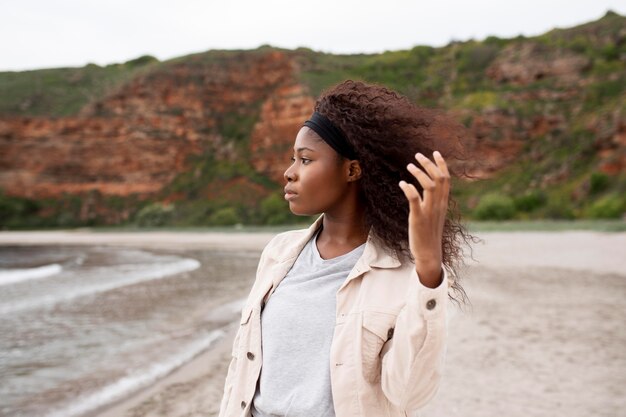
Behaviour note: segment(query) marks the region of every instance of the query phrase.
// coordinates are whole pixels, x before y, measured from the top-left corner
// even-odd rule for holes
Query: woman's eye
[[[308,164],[311,160],[307,158],[300,158],[300,159],[304,165]],[[291,162],[295,162],[296,158],[295,157],[291,157],[290,160]]]

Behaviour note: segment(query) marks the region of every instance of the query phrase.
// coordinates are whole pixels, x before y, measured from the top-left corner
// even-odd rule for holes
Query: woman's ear
[[[350,162],[349,160],[348,173],[348,179],[347,177],[348,182],[356,181],[357,180],[361,177],[362,173],[359,161],[357,160],[351,160]]]

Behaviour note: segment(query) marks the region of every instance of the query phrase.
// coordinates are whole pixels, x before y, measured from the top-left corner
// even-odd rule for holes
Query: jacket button
[[[387,340],[391,339],[393,336],[394,332],[394,328],[390,328],[388,331],[387,336]]]
[[[431,299],[427,301],[426,306],[428,310],[430,310],[434,309],[436,305],[436,301],[433,299]]]
[[[248,352],[247,354],[247,358],[250,360],[252,360],[256,357],[255,356],[252,352]]]
[[[241,403],[241,408],[244,409],[246,408],[246,403],[247,402],[243,401]]]

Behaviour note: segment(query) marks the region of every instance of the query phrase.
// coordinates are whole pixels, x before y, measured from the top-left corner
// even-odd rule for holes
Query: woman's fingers
[[[434,162],[419,153],[414,156],[421,166],[411,163],[407,164],[407,169],[415,178],[418,182],[411,184],[401,180],[399,184],[408,200],[410,205],[409,226],[409,245],[413,254],[418,272],[425,269],[430,270],[434,259],[437,266],[441,261],[441,254],[443,226],[445,222],[450,184],[450,178],[446,163],[439,152],[433,154]],[[417,188],[421,186],[424,190],[421,198]]]
[[[410,173],[414,175],[422,187],[424,191],[424,196],[423,200],[426,204],[430,203],[431,196],[429,195],[435,190],[435,184],[433,180],[422,170],[413,164],[411,162],[407,167]]]
[[[437,202],[439,196],[447,203],[447,196],[449,192],[450,183],[449,181],[450,177],[446,162],[438,151],[434,151],[433,155],[435,162],[430,160],[420,153],[416,153],[415,157],[423,168],[421,169],[412,163],[407,164],[407,169],[417,180],[424,191],[423,196],[420,200],[427,206]],[[415,190],[416,193],[420,194]]]
[[[437,165],[421,153],[416,153],[415,157],[425,170],[432,179],[438,182],[440,182],[450,176],[447,172],[447,166],[444,167],[446,171],[444,175],[444,173],[439,165]],[[445,161],[443,161],[443,157],[436,150],[433,154],[436,161],[439,157],[444,164],[445,166]]]
[[[401,188],[410,204],[410,209],[419,209],[421,204],[422,200],[415,186],[403,180],[399,182],[400,189]]]
[[[443,157],[440,153],[439,151],[435,151],[433,154],[435,161],[445,178],[449,179],[450,177],[449,171],[446,163]]]

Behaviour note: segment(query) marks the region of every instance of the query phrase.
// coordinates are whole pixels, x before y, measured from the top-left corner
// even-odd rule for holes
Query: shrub
[[[626,208],[626,198],[615,195],[609,195],[598,200],[591,204],[587,211],[587,215],[592,218],[601,219],[621,218]]]
[[[495,58],[500,49],[499,45],[487,43],[479,43],[466,46],[457,53],[459,71],[478,72],[482,74],[487,67]]]
[[[140,226],[154,227],[155,226],[162,226],[170,222],[173,216],[174,210],[173,205],[165,205],[161,203],[154,203],[144,207],[136,214],[135,219],[136,223]]]
[[[261,202],[261,218],[264,224],[270,225],[283,224],[288,222],[292,215],[289,209],[288,204],[282,197],[276,194],[272,194],[266,198]]]
[[[36,201],[25,198],[6,196],[0,190],[0,226],[6,226],[11,222],[9,221],[36,215],[40,207]]]
[[[611,79],[604,81],[599,81],[590,85],[586,93],[585,100],[587,108],[600,107],[609,100],[616,99],[624,92],[624,76],[616,79]]]
[[[78,219],[76,214],[70,211],[63,210],[59,210],[53,218],[52,220],[55,226],[60,227],[68,228],[69,227],[77,227],[82,225],[81,221]]]
[[[502,220],[511,219],[515,213],[515,208],[512,199],[507,196],[495,193],[490,193],[483,196],[480,200],[473,213],[476,218],[480,220]]]
[[[423,46],[419,45],[414,47],[409,51],[412,57],[417,59],[418,62],[426,63],[435,53],[435,48],[428,46]]]
[[[601,49],[601,53],[602,57],[608,61],[618,60],[620,55],[619,47],[618,46],[614,44],[610,44],[610,45],[605,46]]]
[[[569,42],[568,47],[576,53],[585,54],[592,49],[590,41],[583,36],[579,35]]]
[[[226,207],[216,210],[209,218],[210,224],[219,226],[234,225],[240,223],[240,218],[235,208],[231,207]]]
[[[505,46],[506,45],[508,41],[507,39],[503,39],[495,36],[489,36],[484,39],[483,44],[486,45],[492,45],[496,46],[500,48]]]
[[[531,190],[513,199],[514,206],[517,211],[526,212],[531,212],[542,206],[546,203],[546,197],[541,191],[537,190]]]
[[[609,183],[609,177],[605,174],[597,172],[593,172],[590,177],[590,194],[595,194],[599,193],[603,191],[608,187]]]
[[[136,67],[145,65],[150,63],[157,62],[158,62],[158,59],[150,55],[144,55],[137,58],[129,60],[124,63],[125,64],[131,67]]]
[[[549,200],[544,213],[546,218],[555,219],[566,219],[570,220],[575,218],[575,214],[570,201],[565,198],[561,197],[556,197]]]

